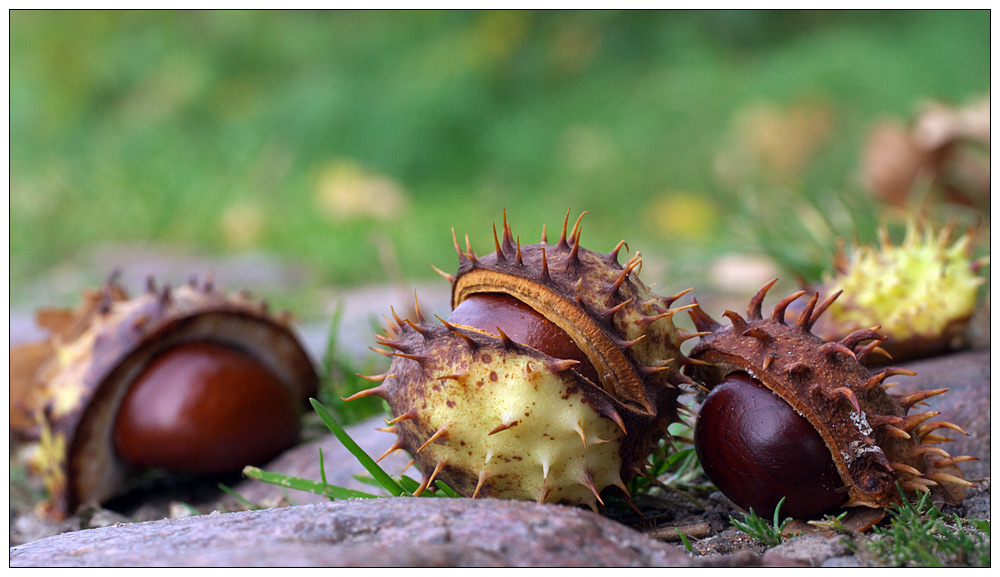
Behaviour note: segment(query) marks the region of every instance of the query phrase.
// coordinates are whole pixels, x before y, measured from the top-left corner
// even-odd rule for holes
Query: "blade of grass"
[[[328,428],[383,487],[394,496],[403,496],[406,492],[403,487],[384,471],[347,433],[340,425],[326,407],[316,399],[311,398],[310,402]]]
[[[274,485],[312,493],[322,495],[332,499],[377,498],[376,495],[319,482],[266,471],[253,467],[244,467],[243,474],[247,477]]]
[[[228,486],[222,483],[218,483],[218,488],[238,501],[250,510],[260,510],[261,508],[244,497]]]

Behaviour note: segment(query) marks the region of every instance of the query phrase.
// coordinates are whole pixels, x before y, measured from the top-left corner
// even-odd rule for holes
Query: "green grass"
[[[385,472],[350,436],[327,407],[315,399],[310,399],[313,408],[329,430],[369,473],[371,477],[354,477],[359,481],[381,490],[389,496],[404,497],[441,497],[456,498],[460,496],[444,482],[436,479],[434,487],[428,487],[421,492],[418,481],[404,475],[395,479]],[[333,500],[379,498],[383,496],[329,484],[326,478],[322,449],[319,455],[321,479],[317,481],[266,471],[256,467],[249,466],[244,468],[243,474],[249,478],[290,489],[318,494]]]
[[[874,528],[874,538],[866,543],[866,548],[881,565],[890,566],[928,567],[990,567],[990,522],[985,520],[963,519],[956,515],[945,515],[930,501],[928,493],[912,500],[903,495],[902,505],[891,505],[888,511],[890,519],[888,525]]]
[[[798,202],[819,206],[834,192],[858,199],[854,178],[865,131],[873,120],[888,115],[904,119],[924,96],[958,102],[989,90],[989,12],[781,12],[773,11],[593,12],[105,12],[15,11],[11,13],[10,152],[11,292],[15,302],[31,298],[29,280],[58,265],[77,262],[99,243],[157,243],[223,255],[260,249],[313,271],[307,290],[388,280],[377,245],[389,246],[405,278],[431,278],[430,262],[447,270],[455,264],[449,229],[468,233],[481,252],[492,244],[491,225],[506,207],[517,235],[534,243],[544,221],[554,227],[568,208],[592,211],[583,226],[586,246],[606,252],[625,236],[633,249],[669,262],[669,275],[651,279],[665,294],[700,284],[706,261],[723,252],[754,247],[760,218],[731,201],[740,189],[721,184],[713,171],[714,158],[729,145],[734,118],[757,103],[819,106],[830,115],[832,133],[801,172],[781,183]],[[344,185],[343,166],[354,166],[395,183],[403,201],[383,218],[346,208],[327,214],[316,198],[331,182]],[[813,253],[792,256],[790,264],[815,267]],[[377,197],[362,203],[367,209],[391,207],[393,203]],[[778,185],[746,178],[768,196]],[[307,298],[299,312],[312,315]],[[97,283],[108,271],[92,271]]]
[[[790,517],[780,521],[779,513],[785,498],[783,497],[775,507],[772,523],[768,523],[767,520],[760,518],[751,507],[748,513],[742,513],[742,520],[738,520],[730,515],[729,519],[730,524],[769,547],[773,547],[779,545],[785,537],[783,533],[786,526],[792,521]]]

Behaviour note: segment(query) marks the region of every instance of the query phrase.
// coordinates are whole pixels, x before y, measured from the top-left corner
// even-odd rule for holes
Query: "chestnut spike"
[[[447,463],[447,461],[443,459],[438,461],[427,482],[428,485],[433,482],[436,477],[444,467]]]
[[[858,399],[852,390],[846,386],[832,390],[831,395],[838,396],[847,400],[853,407],[856,413],[862,413]]]
[[[892,360],[892,356],[885,349],[880,346],[883,342],[882,340],[875,340],[857,350],[857,357],[860,362],[864,362],[867,358],[873,354],[879,354],[883,356],[888,360]]]
[[[416,449],[416,453],[419,453],[430,444],[439,439],[447,436],[448,431],[446,426],[442,426],[432,435],[418,448]]]
[[[625,240],[621,240],[610,252],[605,255],[605,261],[609,264],[618,264],[618,259],[620,251],[624,246],[627,252],[629,250],[628,246]]]
[[[147,277],[146,292],[150,294],[157,294],[158,290],[156,283],[155,275],[150,275]]]
[[[582,363],[581,362],[573,359],[555,359],[557,360],[552,360],[546,363],[546,367],[551,371],[557,373],[566,371]]]
[[[398,428],[395,426],[390,426],[386,427],[376,427],[375,430],[382,432],[394,434],[398,435]]]
[[[684,342],[691,339],[696,338],[707,336],[713,334],[710,332],[692,332],[688,333],[684,333],[679,336],[679,341]],[[690,379],[687,380],[690,381]]]
[[[862,342],[872,340],[880,340],[884,341],[884,337],[877,332],[882,327],[878,326],[867,329],[860,329],[849,334],[838,342],[846,347],[853,349]]]
[[[546,226],[543,222],[540,240],[541,245],[542,244],[548,244],[546,228]]]
[[[958,432],[968,437],[968,434],[962,427],[946,421],[934,421],[932,422],[926,422],[919,425],[914,428],[914,432],[918,437],[922,438],[933,431],[938,429],[945,428]]]
[[[759,326],[755,326],[744,330],[741,334],[744,336],[753,338],[762,343],[767,344],[775,339],[766,330]]]
[[[403,448],[402,441],[397,437],[393,445],[387,450],[379,457],[374,461],[377,463],[381,461],[387,457],[391,454]]]
[[[747,330],[747,321],[737,313],[729,310],[722,313],[722,315],[728,319],[733,324],[733,328],[736,332],[741,333]]]
[[[442,277],[450,283],[448,284],[454,285],[455,280],[455,276],[445,272],[440,269],[432,264],[431,263],[431,268],[438,274]],[[520,255],[520,251],[518,254]]]
[[[579,243],[579,238],[581,231],[580,225],[583,217],[589,213],[589,211],[583,211],[579,216],[572,230],[568,239],[568,242],[578,245]]]
[[[503,246],[506,251],[510,251],[514,246],[514,240],[512,231],[506,215],[506,209],[504,209],[503,214]]]
[[[400,473],[400,475],[403,475],[410,467],[414,466],[415,462],[415,459],[411,459],[403,468]]]
[[[498,263],[506,263],[506,258],[501,247],[500,242],[498,238],[495,223],[493,229],[495,245],[495,251],[496,259]]]
[[[492,429],[486,436],[491,436],[498,433],[518,425],[520,423],[519,419],[511,422],[503,422]]]
[[[609,287],[608,292],[613,295],[618,293],[621,286],[636,267],[641,265],[642,260],[637,253],[636,257],[633,257],[625,267],[622,272],[618,277]]]
[[[602,505],[604,505],[604,503],[600,496],[596,486],[594,482],[592,470],[588,469],[587,468],[582,476],[581,483],[591,491],[598,502]]]
[[[806,364],[802,362],[797,361],[787,365],[783,372],[789,375],[802,375],[807,373],[811,371],[811,368]]]
[[[815,310],[819,295],[818,293],[814,293],[812,297],[807,304],[805,309],[800,314],[797,320],[797,327],[808,332],[812,325],[811,320],[814,309]]]
[[[567,259],[568,266],[579,266],[580,264],[579,258],[580,242],[579,236],[575,234],[573,243],[572,248],[569,255]]]
[[[516,264],[520,267],[524,266],[519,238],[519,236],[516,241],[516,255],[515,260]]]
[[[927,475],[928,478],[940,483],[948,483],[962,486],[970,488],[975,486],[974,484],[966,480],[956,476],[942,472],[935,472]]]
[[[436,380],[441,381],[452,380],[460,382],[466,377],[468,373],[462,372],[464,373],[458,373],[443,375],[436,377]]]
[[[901,482],[900,485],[905,489],[911,491],[919,491],[925,493],[929,493],[929,489],[925,484],[916,482],[919,480],[910,478],[912,479]]]
[[[920,455],[930,453],[938,454],[946,458],[951,458],[951,456],[948,452],[943,449],[939,447],[924,445],[919,445],[910,450],[915,454]]]
[[[574,426],[574,430],[578,433],[582,442],[584,449],[588,448],[587,447],[587,443],[586,434],[582,426],[580,421],[577,421]]]
[[[939,412],[926,412],[907,416],[903,421],[900,428],[908,432],[912,431],[918,425],[940,414]]]
[[[697,330],[701,332],[706,332],[710,334],[719,329],[722,325],[713,319],[701,309],[696,300],[694,301],[695,307],[689,310],[688,313]]]
[[[394,309],[394,307],[390,307],[391,313],[394,321],[396,325],[401,329],[404,323],[403,321],[398,315]]]
[[[767,293],[778,280],[776,277],[761,287],[756,294],[752,297],[747,309],[747,318],[755,320],[762,320],[762,303]]]
[[[948,442],[953,442],[954,439],[931,433],[924,436],[919,439],[920,442],[924,444],[940,444]]]
[[[887,432],[890,437],[905,439],[910,439],[911,435],[905,431],[893,425],[886,424],[882,426]]]
[[[660,297],[660,301],[668,308],[672,306],[674,302],[675,302],[685,295],[689,293],[693,290],[693,287],[681,291],[671,296],[667,297]]]
[[[541,249],[542,261],[542,265],[541,272],[540,276],[543,282],[547,283],[551,282],[551,277],[549,271],[547,259],[546,254],[544,247]]]
[[[568,210],[565,217],[560,237],[557,243],[557,247],[561,249],[568,249],[567,238],[567,233],[568,221],[571,210]]]
[[[425,318],[421,311],[418,298],[416,290],[414,290],[414,314],[416,315],[418,323],[425,323]]]
[[[420,334],[426,338],[431,334],[430,330],[412,322],[412,321],[406,318],[405,323],[409,326],[416,332]]]
[[[472,263],[469,258],[460,248],[454,228],[452,228],[452,232],[454,247],[459,257],[460,263],[463,265],[468,262]]]
[[[482,488],[487,477],[487,472],[484,468],[479,471],[478,477],[477,484],[471,498],[475,500],[478,496],[481,489]]]
[[[771,353],[765,357],[762,363],[762,367],[766,372],[777,357],[777,354]]]
[[[616,314],[623,309],[632,303],[634,299],[629,299],[622,302],[615,306],[608,309],[601,313],[601,317],[606,321],[611,321]]]
[[[782,299],[772,310],[771,317],[772,320],[780,324],[785,324],[785,312],[789,305],[807,292],[804,289],[791,294]]]
[[[824,313],[838,298],[842,294],[843,290],[837,290],[826,298],[823,302],[818,305],[810,317],[807,329],[810,330]]]
[[[496,329],[499,334],[502,344],[503,348],[506,350],[515,350],[519,348],[519,345],[515,342],[498,326]]]
[[[615,339],[616,344],[623,349],[629,349],[633,347],[648,336],[645,332],[637,338],[630,340],[623,340]]]
[[[829,358],[833,358],[839,354],[843,354],[857,360],[857,354],[852,349],[848,348],[841,344],[836,342],[828,342],[820,346],[820,351],[824,353]]]
[[[392,425],[404,421],[417,419],[418,413],[416,409],[411,409],[411,410],[396,417],[391,420],[387,421],[387,424]]]
[[[947,387],[938,389],[925,390],[912,393],[899,398],[897,400],[905,409],[909,409],[914,405],[928,398],[942,394],[948,391]]]
[[[377,396],[384,399],[387,399],[387,390],[384,384],[372,388],[361,390],[346,398],[342,397],[342,401],[351,401],[360,398],[372,396]]]
[[[923,473],[918,469],[904,463],[890,462],[890,466],[894,469],[892,470],[901,471],[907,473],[916,477],[922,477]]]

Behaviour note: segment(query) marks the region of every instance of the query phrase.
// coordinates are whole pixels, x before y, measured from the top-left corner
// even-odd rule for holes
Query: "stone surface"
[[[826,559],[843,556],[849,552],[848,546],[840,535],[827,536],[813,533],[793,537],[770,549],[763,556],[764,565],[777,566],[782,565],[819,567]]]
[[[606,518],[585,510],[526,502],[454,499],[393,498],[340,502],[201,516],[116,526],[62,534],[10,549],[10,566],[455,566],[690,566],[694,561],[677,547],[658,542]]]

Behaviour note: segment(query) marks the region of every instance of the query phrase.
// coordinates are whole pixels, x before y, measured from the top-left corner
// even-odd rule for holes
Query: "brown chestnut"
[[[596,371],[583,352],[567,333],[526,304],[512,296],[502,293],[481,293],[469,297],[458,305],[447,319],[449,323],[477,328],[495,335],[500,331],[516,342],[531,347],[557,359],[569,359],[581,361],[576,370],[595,383],[601,383]]]
[[[808,518],[828,511],[846,501],[846,493],[840,490],[843,485],[829,450],[814,427],[788,404],[747,373],[735,372],[730,374],[708,394],[705,400],[695,428],[695,448],[704,469],[710,480],[739,507],[753,510],[764,517],[771,516],[779,501],[785,497],[780,514],[800,518]]]
[[[13,431],[32,447],[29,468],[41,481],[51,499],[40,506],[49,517],[62,518],[84,505],[105,503],[118,495],[135,469],[153,468],[182,473],[236,472],[250,464],[259,464],[295,443],[307,398],[315,394],[319,379],[311,360],[289,324],[289,314],[271,315],[265,302],[253,299],[247,292],[230,293],[217,289],[212,279],[159,289],[151,278],[145,292],[131,298],[113,275],[99,291],[88,291],[82,304],[74,310],[43,309],[37,320],[50,334],[30,349],[11,349],[24,365],[13,375],[25,380],[11,400]]]
[[[210,342],[191,342],[174,347],[156,357],[130,387],[123,400],[114,427],[115,446],[120,457],[130,465],[196,473],[218,473],[238,470],[248,464],[259,464],[276,455],[296,441],[299,429],[299,404],[292,392],[270,369],[249,355],[234,348]]]

